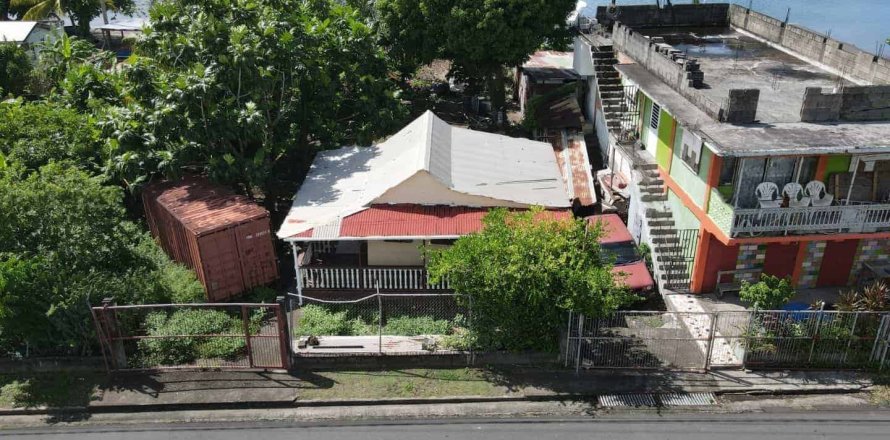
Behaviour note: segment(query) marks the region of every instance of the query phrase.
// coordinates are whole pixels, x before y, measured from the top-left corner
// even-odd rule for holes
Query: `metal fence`
[[[884,368],[890,361],[890,314],[865,312],[815,311],[747,311],[710,313],[638,311],[626,311],[602,318],[590,318],[575,314],[570,315],[564,352],[565,365],[576,369],[587,368],[706,370],[717,368],[822,368],[847,369]]]
[[[103,357],[109,371],[211,368],[218,369],[281,369],[289,367],[285,313],[279,304],[250,304],[244,303],[194,304],[130,305],[118,306],[107,302],[100,307],[94,307],[92,311]]]
[[[471,297],[452,294],[421,293],[415,294],[384,294],[378,293],[354,300],[330,300],[301,296],[302,304],[296,306],[290,314],[294,351],[299,356],[340,356],[377,353],[400,354],[442,353],[466,350],[470,348],[469,324],[472,318]]]

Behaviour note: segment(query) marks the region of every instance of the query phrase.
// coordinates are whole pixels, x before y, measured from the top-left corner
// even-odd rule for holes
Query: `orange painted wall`
[[[723,270],[735,270],[739,251],[739,245],[727,246],[711,234],[706,234],[709,241],[706,261],[707,263],[703,271],[703,280],[701,292],[711,292],[715,290],[717,282],[717,272]]]

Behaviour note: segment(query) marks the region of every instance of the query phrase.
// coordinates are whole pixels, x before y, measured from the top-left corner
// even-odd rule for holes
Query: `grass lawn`
[[[461,368],[457,369],[411,369],[388,371],[316,372],[312,374],[329,381],[332,386],[324,388],[308,388],[300,391],[300,399],[398,398],[424,397],[471,396],[501,396],[511,394],[507,388],[496,383],[485,370],[472,368]]]
[[[85,406],[92,400],[96,398],[96,393],[106,380],[106,376],[101,374],[85,373],[68,373],[60,372],[49,374],[0,374],[0,408],[33,407],[43,406],[54,407]]]

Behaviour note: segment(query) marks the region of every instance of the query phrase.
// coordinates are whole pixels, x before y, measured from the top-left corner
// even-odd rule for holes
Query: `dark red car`
[[[639,253],[636,245],[629,231],[618,215],[614,214],[605,214],[586,217],[588,224],[603,223],[604,234],[600,241],[602,248],[613,255],[615,259],[613,273],[624,275],[624,282],[631,290],[639,292],[648,292],[654,289],[654,282],[643,258]]]

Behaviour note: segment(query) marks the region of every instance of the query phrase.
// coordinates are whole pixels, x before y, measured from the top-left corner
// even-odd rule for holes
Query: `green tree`
[[[759,282],[753,284],[743,280],[740,295],[741,301],[749,304],[756,309],[765,310],[777,310],[789,302],[796,293],[793,288],[789,279],[763,274]]]
[[[100,155],[99,129],[90,115],[53,102],[26,102],[17,100],[0,103],[0,152],[10,160],[18,163],[30,170],[34,170],[53,161],[69,161],[77,167],[97,173],[101,172],[102,161]]]
[[[364,144],[392,131],[404,115],[395,86],[389,77],[385,58],[368,26],[354,9],[333,0],[257,0],[245,3],[228,0],[175,0],[156,4],[151,11],[152,25],[137,49],[137,61],[126,72],[126,94],[133,100],[129,107],[115,110],[107,125],[116,153],[109,168],[132,184],[157,171],[174,175],[185,170],[206,172],[217,180],[232,184],[253,196],[263,196],[274,210],[276,199],[289,197],[315,151],[348,143]]]
[[[90,34],[89,22],[102,13],[103,3],[107,10],[125,13],[132,13],[134,5],[133,0],[10,0],[10,10],[15,11],[25,20],[39,20],[48,18],[52,14],[69,17],[77,30],[77,34],[87,38]]]
[[[95,342],[89,308],[111,294],[122,303],[150,303],[197,299],[203,290],[191,272],[169,261],[146,233],[127,219],[122,204],[122,189],[104,185],[101,179],[62,164],[50,163],[31,173],[16,163],[0,162],[0,351],[21,351],[26,349],[34,353],[83,353]]]
[[[378,3],[379,27],[383,41],[391,47],[399,62],[407,66],[410,62],[421,63],[440,55],[453,61],[452,75],[475,84],[483,85],[490,95],[494,108],[501,108],[505,100],[505,68],[521,64],[536,50],[551,39],[565,39],[566,19],[577,3],[573,0],[382,0]]]
[[[9,94],[16,96],[21,95],[24,91],[30,77],[31,69],[31,63],[28,54],[18,46],[14,44],[6,44],[0,43],[0,99]]]
[[[472,296],[473,321],[470,327],[478,333],[480,344],[489,348],[519,350],[529,349],[552,350],[557,347],[559,331],[565,323],[568,310],[591,316],[604,316],[636,300],[636,296],[614,279],[610,257],[602,251],[599,242],[602,232],[600,224],[590,228],[581,220],[555,219],[549,213],[538,208],[530,211],[513,213],[501,208],[493,210],[484,217],[482,231],[458,239],[453,246],[444,250],[428,252],[429,268],[434,281],[446,276],[456,292]]]

